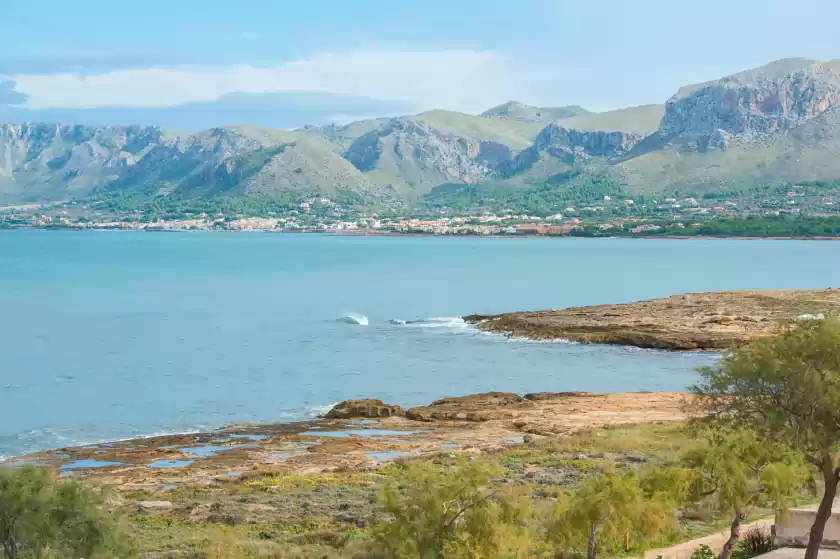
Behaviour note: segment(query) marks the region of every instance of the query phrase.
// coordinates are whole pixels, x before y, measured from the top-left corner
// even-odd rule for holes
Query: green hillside
[[[442,132],[452,134],[466,138],[487,141],[492,141],[505,144],[515,150],[523,149],[531,144],[542,127],[538,124],[509,119],[500,119],[466,114],[452,111],[436,110],[418,114],[414,118],[431,126]]]
[[[646,135],[655,132],[659,126],[665,111],[664,105],[654,104],[632,107],[597,113],[590,113],[560,120],[561,124],[565,127],[579,130],[592,131],[598,130],[605,131],[620,131]]]

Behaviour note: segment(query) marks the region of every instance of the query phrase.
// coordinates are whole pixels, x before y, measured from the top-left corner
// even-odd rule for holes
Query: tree
[[[558,506],[555,522],[549,532],[550,538],[571,550],[580,552],[585,546],[587,559],[595,559],[602,548],[614,552],[629,533],[637,536],[637,547],[644,548],[658,535],[668,520],[672,518],[675,506],[688,487],[689,471],[675,469],[653,472],[641,477],[635,472],[622,473],[608,472],[583,480],[569,501]]]
[[[728,559],[740,538],[741,524],[752,507],[771,505],[778,510],[784,509],[787,500],[812,480],[810,472],[799,454],[784,445],[767,440],[760,440],[752,430],[741,430],[732,432],[706,431],[706,445],[688,452],[684,458],[687,465],[697,473],[690,495],[696,500],[706,500],[711,502],[715,510],[723,514],[731,515],[730,535],[718,559]]]
[[[101,501],[98,495],[73,482],[58,483],[47,469],[31,466],[25,466],[18,469],[0,469],[0,549],[6,559],[21,559],[31,557],[87,557],[127,557],[127,548],[118,531],[116,521],[101,506]]]
[[[835,452],[840,439],[840,323],[834,320],[806,322],[774,338],[769,338],[731,351],[714,367],[700,369],[702,381],[691,390],[698,398],[699,411],[708,417],[709,421],[739,426],[748,425],[755,429],[758,437],[767,440],[784,441],[802,454],[820,473],[824,482],[824,492],[810,533],[805,559],[816,559],[840,480],[840,465]]]
[[[398,480],[387,485],[379,499],[386,512],[393,516],[394,521],[376,527],[374,535],[374,547],[368,555],[389,558],[450,559],[480,557],[486,559],[527,557],[530,541],[527,522],[529,510],[527,502],[505,491],[492,487],[490,479],[501,473],[484,461],[459,458],[456,465],[443,468],[428,462],[408,464]]]

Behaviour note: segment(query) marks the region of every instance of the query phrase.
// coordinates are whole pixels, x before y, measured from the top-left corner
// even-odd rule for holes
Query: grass
[[[355,557],[373,525],[386,520],[376,500],[378,494],[387,482],[401,476],[405,470],[401,464],[395,463],[375,471],[323,473],[307,475],[264,472],[221,483],[190,486],[164,491],[125,492],[123,510],[128,519],[137,547],[151,558],[169,553],[200,557],[238,557],[321,558]],[[585,477],[596,475],[605,468],[629,469],[669,463],[696,444],[679,423],[651,423],[590,429],[571,436],[515,446],[486,457],[504,468],[504,481],[530,497],[536,511],[549,511],[558,497],[570,491]],[[719,531],[725,527],[727,520],[697,509],[676,528],[662,535],[655,545],[663,547]],[[164,500],[173,503],[170,509],[146,510],[135,503],[143,500]],[[449,452],[421,459],[432,461],[441,469],[449,467],[454,459]],[[757,518],[771,515],[772,511],[758,510],[752,515]]]
[[[653,104],[633,107],[597,113],[590,113],[561,120],[561,126],[586,131],[621,131],[645,135],[649,134],[657,130],[664,113],[664,105]]]

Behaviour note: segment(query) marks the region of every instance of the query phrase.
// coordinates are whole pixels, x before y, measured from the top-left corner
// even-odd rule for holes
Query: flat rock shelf
[[[563,339],[583,343],[615,344],[667,350],[716,350],[740,345],[796,327],[804,321],[840,315],[840,288],[812,290],[737,291],[680,294],[666,298],[628,303],[492,315],[472,315],[464,317],[465,321],[475,324],[482,330],[517,337],[539,340]]]

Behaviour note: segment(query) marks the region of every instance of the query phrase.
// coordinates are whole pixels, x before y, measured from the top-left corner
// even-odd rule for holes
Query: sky
[[[0,0],[0,105],[20,111],[83,111],[128,107],[155,113],[185,104],[215,103],[231,94],[278,94],[281,103],[291,94],[311,93],[314,106],[329,98],[332,117],[440,108],[476,113],[511,99],[542,106],[580,105],[595,111],[664,101],[682,85],[704,81],[787,57],[840,58],[840,36],[836,32],[840,3],[836,0],[707,0],[689,3],[670,0],[402,0],[146,0],[139,2],[40,0]]]

